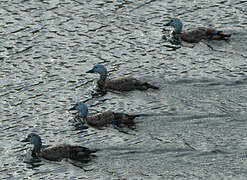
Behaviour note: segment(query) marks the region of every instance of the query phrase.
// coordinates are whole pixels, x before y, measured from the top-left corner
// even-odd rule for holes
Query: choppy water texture
[[[33,178],[56,179],[64,178],[107,179],[239,179],[247,177],[247,123],[246,119],[247,109],[247,63],[246,33],[247,19],[247,1],[224,0],[217,2],[200,0],[196,1],[178,0],[161,1],[153,0],[130,1],[120,0],[54,0],[50,1],[26,0],[1,0],[0,5],[0,117],[1,121],[0,148],[0,178],[19,179]],[[89,147],[102,149],[93,160],[87,164],[79,165],[69,160],[55,163],[47,162],[31,165],[24,162],[26,150],[31,147],[20,142],[30,131],[40,134],[45,144],[62,143],[78,144]],[[75,130],[70,120],[75,116],[67,111],[76,101],[86,101],[91,113],[107,109],[131,113],[144,113],[165,114],[161,116],[138,117],[135,129],[127,129],[128,135],[111,127],[101,130],[90,128],[83,131]],[[163,25],[172,17],[179,17],[184,23],[184,30],[200,26],[211,26],[232,34],[230,42],[202,42],[193,47],[189,44],[175,51],[164,46],[161,38]],[[84,73],[97,63],[101,63],[107,66],[111,77],[122,75],[132,75],[138,78],[148,80],[161,87],[160,91],[150,90],[143,92],[137,91],[125,93],[108,93],[102,97],[91,97],[97,75]]]

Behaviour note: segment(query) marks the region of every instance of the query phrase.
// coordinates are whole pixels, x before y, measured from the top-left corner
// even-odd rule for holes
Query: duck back
[[[109,110],[110,111],[101,112],[103,113],[98,113],[92,116],[88,117],[87,117],[85,121],[87,122],[87,124],[93,127],[101,127],[109,125],[113,123],[114,119],[114,114],[113,112]]]
[[[55,161],[59,161],[65,158],[69,158],[74,160],[78,160],[84,158],[88,158],[90,154],[91,153],[96,152],[95,150],[91,150],[87,148],[80,146],[76,146],[64,144],[60,144],[62,145],[53,146],[43,149],[38,153],[38,157],[40,157],[44,158],[48,160]]]
[[[107,89],[111,89],[121,91],[128,91],[136,89],[136,85],[142,84],[142,82],[132,77],[128,76],[124,77],[115,78],[110,80],[106,80],[105,82],[105,86]]]
[[[188,31],[181,34],[181,39],[186,42],[192,43],[196,43],[205,38],[206,36],[206,32],[203,30],[198,29],[196,30]]]
[[[118,113],[110,111],[104,111],[106,112],[96,114],[96,115],[91,116],[86,118],[86,120],[87,124],[91,126],[96,128],[100,128],[106,126],[113,125],[117,125],[117,126],[121,124],[134,124],[134,119],[137,117],[139,117],[139,115],[130,115],[123,113]]]
[[[134,124],[134,119],[140,115],[130,115],[123,113],[114,113],[114,118],[116,121],[117,123],[117,121],[121,124],[128,124],[126,125]]]
[[[213,40],[226,40],[232,35],[228,34],[225,34],[221,31],[220,31],[213,29],[209,28],[199,27],[198,29],[190,31],[185,32],[180,35],[181,39],[186,42],[192,43],[196,43],[202,40],[202,39]]]

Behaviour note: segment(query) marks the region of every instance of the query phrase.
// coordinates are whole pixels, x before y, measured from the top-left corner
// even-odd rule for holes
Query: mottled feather
[[[125,77],[120,77],[109,80],[106,80],[105,82],[105,86],[107,89],[111,89],[121,91],[128,91],[136,89],[137,86],[141,86],[143,84],[142,81],[141,81],[129,76]]]
[[[97,128],[100,128],[106,126],[113,125],[130,124],[134,124],[134,121],[135,117],[139,117],[141,115],[131,115],[124,113],[112,112],[114,111],[109,110],[99,113],[95,114],[91,116],[88,116],[88,107],[82,102],[78,102],[69,110],[77,110],[79,114],[80,120],[82,120],[90,126]]]
[[[59,161],[65,158],[76,160],[84,158],[89,158],[90,154],[90,153],[97,152],[94,150],[90,150],[87,148],[80,146],[76,146],[65,144],[61,144],[59,145],[53,146],[46,148],[40,150],[40,152],[36,152],[37,156],[48,160],[55,161]]]
[[[130,115],[123,113],[116,113],[112,111],[109,110],[101,113],[98,113],[92,116],[87,117],[84,119],[88,125],[98,128],[111,125],[129,124],[134,124],[134,121],[135,117],[138,117],[138,115]]]
[[[87,117],[84,119],[88,125],[92,126],[93,127],[102,127],[108,125],[113,124],[114,118],[114,114],[113,112],[109,110],[110,111],[101,112],[103,113],[98,113],[94,115]]]
[[[63,144],[51,146],[42,146],[42,142],[40,136],[34,133],[30,133],[27,137],[26,139],[22,140],[22,142],[29,142],[33,144],[35,146],[34,147],[32,151],[32,156],[35,158],[42,158],[53,161],[59,161],[65,158],[69,158],[75,160],[88,160],[90,154],[96,152],[96,150],[91,150],[85,147],[74,145]]]
[[[98,73],[100,74],[100,78],[97,82],[98,86],[101,90],[105,90],[110,89],[120,91],[129,91],[137,89],[140,90],[146,90],[149,88],[155,89],[159,89],[159,88],[147,82],[144,82],[135,78],[130,76],[114,78],[112,79],[107,79],[107,72],[106,68],[102,65],[101,64],[97,64],[90,70],[86,72],[89,73]]]
[[[183,32],[183,33],[179,35],[183,41],[191,43],[195,43],[199,42],[203,39],[210,40],[226,40],[226,39],[231,36],[223,33],[223,32],[212,29],[202,28],[202,27],[195,30]]]
[[[220,31],[210,28],[201,27],[197,28],[194,30],[182,32],[182,28],[183,26],[182,22],[178,19],[176,18],[174,18],[170,20],[171,21],[164,25],[166,26],[170,26],[174,27],[174,30],[171,32],[170,37],[176,39],[174,40],[180,39],[186,42],[192,43],[196,43],[201,41],[202,39],[211,40],[226,40],[232,35],[228,34],[225,34],[221,31]]]

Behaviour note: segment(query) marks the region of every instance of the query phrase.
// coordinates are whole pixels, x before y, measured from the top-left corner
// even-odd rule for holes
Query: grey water
[[[143,0],[139,1],[127,0],[52,0],[1,0],[0,5],[0,169],[0,179],[171,179],[247,179],[247,49],[246,45],[247,1],[222,0],[217,2],[202,0],[189,1],[185,0]],[[67,160],[56,162],[43,161],[37,164],[30,164],[25,161],[26,153],[31,146],[19,142],[31,132],[37,132],[41,137],[44,144],[55,144],[64,143],[75,144],[100,149],[90,163],[80,164]],[[74,115],[67,110],[77,101],[85,101],[91,113],[108,110],[130,113],[163,114],[159,116],[148,116],[135,118],[136,126],[132,129],[124,128],[125,133],[111,127],[100,130],[90,128],[83,130],[76,130],[71,122]],[[175,51],[165,46],[162,37],[163,24],[168,22],[173,17],[181,18],[185,30],[203,26],[216,28],[232,34],[230,41],[203,41],[195,45],[185,44]],[[136,91],[124,93],[109,92],[103,96],[93,96],[97,75],[84,73],[98,63],[104,64],[110,72],[109,77],[128,75],[147,80],[160,87],[160,90]]]

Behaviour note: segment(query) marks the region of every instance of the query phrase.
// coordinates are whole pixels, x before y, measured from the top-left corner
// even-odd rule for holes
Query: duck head
[[[78,103],[76,103],[75,106],[74,106],[69,110],[77,110],[82,118],[86,118],[88,113],[88,108],[84,103],[80,102]]]
[[[40,136],[34,133],[31,133],[27,136],[28,137],[20,142],[29,142],[35,145],[34,146],[33,152],[39,152],[42,146],[42,142]]]
[[[37,144],[41,143],[41,139],[40,136],[34,133],[30,133],[27,137],[28,138],[26,138],[20,142],[29,142],[33,144]]]
[[[99,73],[101,77],[101,78],[105,79],[107,75],[107,70],[104,65],[98,64],[96,65],[90,70],[85,73]]]
[[[183,25],[181,21],[177,18],[172,18],[168,23],[163,26],[170,26],[174,27],[174,32],[178,34],[182,32],[182,29]]]

